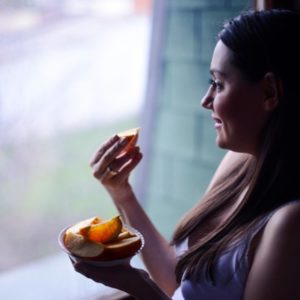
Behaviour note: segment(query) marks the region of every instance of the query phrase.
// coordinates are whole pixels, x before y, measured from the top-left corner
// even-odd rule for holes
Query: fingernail
[[[127,137],[123,137],[120,142],[121,145],[125,145],[129,142],[129,138]]]
[[[115,134],[112,139],[113,141],[117,141],[119,138],[120,137],[116,134]]]

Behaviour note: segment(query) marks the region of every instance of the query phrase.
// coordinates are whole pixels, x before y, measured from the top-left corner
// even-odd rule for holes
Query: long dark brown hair
[[[176,269],[177,281],[181,280],[183,276],[195,278],[201,267],[209,278],[213,279],[213,266],[219,256],[233,241],[237,241],[249,228],[255,224],[267,213],[283,204],[300,197],[300,81],[300,48],[298,39],[300,34],[300,17],[298,13],[285,10],[271,10],[269,11],[248,11],[225,23],[218,37],[233,53],[231,63],[241,71],[249,81],[258,82],[268,72],[272,72],[281,84],[280,89],[281,93],[279,104],[273,113],[263,133],[262,146],[258,157],[245,156],[244,160],[229,170],[225,180],[221,179],[206,193],[201,201],[189,212],[180,221],[174,233],[172,243],[178,244],[204,230],[198,239],[188,241],[190,246],[187,252],[179,258]],[[226,220],[215,228],[206,229],[205,225],[207,220],[217,215],[229,203],[233,203],[248,186],[246,194],[238,206]]]

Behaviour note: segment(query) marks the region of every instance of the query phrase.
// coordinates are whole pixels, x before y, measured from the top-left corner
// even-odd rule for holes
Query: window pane
[[[0,18],[0,175],[1,180],[0,199],[0,225],[2,232],[0,272],[34,259],[59,251],[57,243],[57,234],[62,227],[80,219],[98,214],[104,217],[112,216],[116,211],[103,188],[93,178],[87,162],[99,145],[116,132],[137,126],[139,122],[139,112],[143,103],[150,28],[150,1],[116,0],[90,0],[28,1],[1,1]]]

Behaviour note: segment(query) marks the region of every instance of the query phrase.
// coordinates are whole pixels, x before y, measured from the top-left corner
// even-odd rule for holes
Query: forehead
[[[227,77],[233,70],[234,72],[234,68],[230,62],[231,56],[231,51],[220,39],[216,45],[213,54],[211,62],[210,70],[213,75],[221,75]]]

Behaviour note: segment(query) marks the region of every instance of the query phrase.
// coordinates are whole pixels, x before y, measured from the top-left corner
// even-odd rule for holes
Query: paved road
[[[141,107],[143,102],[148,53],[150,30],[150,22],[148,16],[130,16],[116,19],[110,18],[106,19],[89,16],[73,18],[59,18],[54,21],[44,24],[29,32],[23,32],[13,35],[0,35],[0,112],[1,126],[9,128],[15,134],[28,133],[32,131],[44,135],[50,134],[60,129],[71,128],[78,126],[88,126],[95,123],[105,123],[137,113]]]

